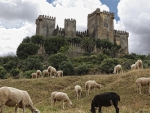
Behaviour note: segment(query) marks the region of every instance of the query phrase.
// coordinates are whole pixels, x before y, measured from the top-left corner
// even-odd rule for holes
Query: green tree
[[[81,44],[81,48],[87,52],[88,53],[90,53],[94,51],[95,43],[93,39],[89,37],[86,37],[82,39]]]
[[[30,37],[27,37],[23,39],[22,43],[30,43]]]
[[[34,55],[37,54],[39,47],[36,45],[32,43],[22,43],[18,46],[17,51],[18,52],[16,52],[18,57],[21,59],[25,59],[26,58],[30,55]]]
[[[69,46],[69,43],[64,39],[66,38],[58,37],[49,37],[51,38],[47,38],[45,41],[44,48],[45,48],[45,52],[50,55],[51,54],[55,54],[59,51],[62,46]]]
[[[41,35],[35,35],[31,37],[31,42],[38,45],[42,45],[43,47],[44,43],[44,37]]]
[[[10,75],[14,77],[17,77],[20,72],[21,71],[17,68],[12,68],[10,72]]]
[[[50,56],[48,60],[51,66],[56,67],[54,68],[58,69],[59,64],[64,61],[67,61],[68,63],[69,59],[65,54],[61,53],[56,53],[58,54],[54,54]]]
[[[6,76],[7,72],[4,67],[0,66],[0,79],[5,79],[5,74]]]

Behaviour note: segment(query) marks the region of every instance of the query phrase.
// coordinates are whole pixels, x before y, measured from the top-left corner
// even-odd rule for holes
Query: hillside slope
[[[60,78],[51,78],[29,79],[12,79],[0,80],[0,86],[8,86],[18,88],[24,90],[26,90],[30,95],[34,104],[41,112],[42,113],[89,113],[91,100],[94,96],[94,95],[108,91],[114,91],[118,93],[120,95],[121,99],[120,104],[119,102],[120,113],[142,113],[142,111],[150,112],[150,95],[148,92],[148,86],[146,86],[142,88],[142,93],[144,94],[140,95],[137,91],[137,87],[135,84],[135,80],[140,77],[150,77],[150,69],[143,69],[145,70],[140,70],[130,71],[123,74],[113,75],[96,75],[74,76],[68,76]],[[73,103],[73,107],[69,108],[66,103],[64,111],[62,108],[62,103],[60,102],[56,102],[56,106],[51,108],[50,95],[52,91],[62,91],[67,93]],[[101,83],[103,86],[102,90],[96,89],[95,93],[91,92],[90,96],[85,96],[85,92],[84,83],[88,80],[89,80],[92,79],[96,81],[97,83]],[[76,97],[75,96],[74,87],[76,84],[80,85],[83,89],[83,93],[81,99],[77,101]],[[102,108],[103,112],[106,113],[115,113],[115,109],[112,107],[108,107],[110,108]],[[4,109],[4,113],[12,113],[14,110],[14,108],[10,108],[6,106]],[[20,108],[18,112],[22,112]],[[28,109],[26,113],[30,113]]]

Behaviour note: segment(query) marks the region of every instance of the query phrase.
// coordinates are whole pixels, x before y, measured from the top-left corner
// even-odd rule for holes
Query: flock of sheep
[[[38,70],[34,73],[31,74],[32,78],[40,78],[42,75],[43,72],[43,77],[63,77],[63,71],[62,70],[56,71],[56,69],[54,67],[50,66],[49,67],[41,72],[42,71]]]
[[[23,113],[25,113],[25,107],[29,108],[29,110],[33,113],[40,113],[40,111],[36,108],[33,105],[33,103],[27,91],[17,89],[12,87],[7,87],[5,86],[0,88],[0,96],[2,97],[0,101],[0,113],[2,113],[3,107],[5,105],[11,107],[15,107],[15,113],[17,113],[17,109],[22,107]],[[113,92],[106,92],[101,94],[95,95],[91,103],[91,113],[96,113],[95,107],[99,107],[99,113],[101,113],[101,110],[102,106],[109,106],[113,105],[115,107],[116,111],[116,113],[119,113],[118,102],[119,100],[120,102],[120,97],[117,93]],[[55,105],[56,101],[62,101],[63,103],[62,107],[63,109],[65,108],[64,105],[66,103],[69,105],[67,106],[72,106],[72,103],[70,99],[67,94],[67,93],[56,91],[55,91],[51,93],[51,106]],[[89,96],[91,90],[93,89],[95,93],[95,88],[101,89],[102,87],[102,85],[97,83],[95,80],[89,80],[85,82],[86,97],[87,96]],[[49,76],[50,77],[62,77],[63,75],[63,71],[56,71],[56,69],[54,67],[50,66],[45,70],[43,70],[43,77]],[[141,77],[136,80],[136,83],[138,87],[140,95],[141,93],[141,87],[147,85],[149,86],[149,94],[150,92],[150,78]],[[77,100],[81,98],[82,90],[82,89],[80,85],[75,85],[74,87],[76,98],[77,96]],[[138,60],[135,64],[131,65],[131,69],[143,69],[143,65],[141,60]],[[123,73],[122,66],[118,64],[118,65],[114,67],[114,74]],[[37,70],[36,73],[32,73],[32,78],[38,78],[42,76],[42,72],[39,70]]]

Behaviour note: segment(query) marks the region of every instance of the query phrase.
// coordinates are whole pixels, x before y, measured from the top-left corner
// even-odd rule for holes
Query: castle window
[[[104,27],[107,27],[108,29],[108,24],[106,23],[104,23]]]

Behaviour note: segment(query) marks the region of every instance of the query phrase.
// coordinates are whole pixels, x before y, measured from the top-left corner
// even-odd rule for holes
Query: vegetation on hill
[[[142,70],[137,70],[125,72],[125,73],[121,75],[122,74],[115,75],[111,74],[107,75],[108,74],[102,75],[95,75],[73,76],[69,76],[53,78],[49,78],[29,79],[10,79],[0,80],[0,86],[7,86],[14,87],[20,89],[25,90],[29,93],[34,104],[41,112],[42,113],[89,113],[91,100],[92,100],[95,95],[101,93],[109,91],[113,91],[117,92],[120,96],[121,97],[121,101],[119,103],[120,113],[146,113],[150,112],[150,110],[149,105],[150,107],[149,98],[150,94],[148,92],[148,86],[142,87],[142,95],[139,94],[138,89],[135,83],[135,80],[140,77],[149,77],[150,69],[144,69]],[[56,106],[51,106],[50,95],[52,91],[61,91],[67,93],[73,104],[72,108],[69,108],[66,103],[65,105],[65,109],[62,109],[62,102],[56,102]],[[96,89],[95,92],[91,91],[90,95],[86,97],[86,94],[84,86],[85,82],[90,79],[102,84],[103,88],[99,90],[100,89]],[[77,100],[75,96],[74,87],[77,84],[81,86],[83,90],[82,94],[81,99]],[[115,113],[115,111],[114,107],[103,107],[102,110],[105,113]],[[15,108],[7,107],[8,106],[4,107],[4,113],[11,113],[15,110],[13,109]],[[30,113],[28,109],[26,113]],[[18,110],[21,112],[21,109]]]

